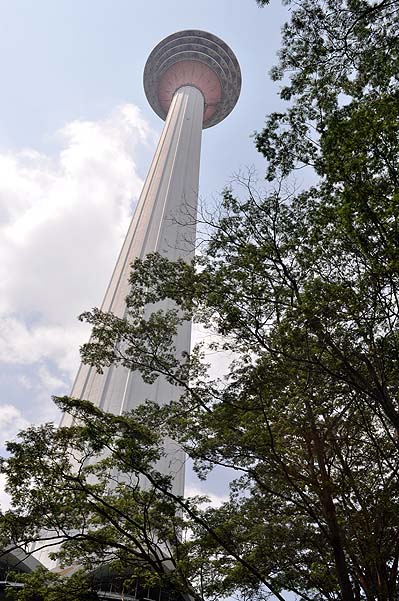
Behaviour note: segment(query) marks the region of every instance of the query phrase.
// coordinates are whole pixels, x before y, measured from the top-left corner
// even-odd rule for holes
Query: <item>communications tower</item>
[[[157,252],[171,260],[182,258],[188,261],[194,257],[195,226],[198,192],[201,138],[202,130],[217,124],[231,112],[238,99],[241,86],[241,76],[239,64],[231,49],[215,35],[199,30],[186,30],[172,34],[160,42],[151,53],[144,69],[144,88],[148,101],[154,110],[165,122],[161,136],[129,229],[100,309],[122,318],[126,313],[125,299],[129,291],[129,274],[134,258],[144,258],[147,254]],[[162,404],[176,397],[177,389],[160,377],[153,385],[145,384],[139,373],[122,366],[111,365],[101,375],[91,365],[81,364],[71,393],[71,397],[89,400],[102,409],[117,414],[131,410],[148,398]],[[184,466],[182,453],[172,441],[165,441],[165,456],[157,466],[158,470],[173,477],[173,489],[176,494],[184,495]],[[179,331],[176,342],[177,355],[190,350],[191,324],[186,321]],[[65,414],[60,425],[69,425],[71,418]]]

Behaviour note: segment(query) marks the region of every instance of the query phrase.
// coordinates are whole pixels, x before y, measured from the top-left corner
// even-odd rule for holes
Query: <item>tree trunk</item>
[[[331,493],[331,481],[326,470],[324,446],[314,423],[313,424],[313,438],[316,454],[317,461],[319,466],[321,479],[320,494],[320,500],[324,511],[327,524],[330,534],[330,540],[334,556],[337,577],[343,601],[355,601],[354,592],[349,577],[346,559],[344,552],[342,538],[337,518],[335,507]]]

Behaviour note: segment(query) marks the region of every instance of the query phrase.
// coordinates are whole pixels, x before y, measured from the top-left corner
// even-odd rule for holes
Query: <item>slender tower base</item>
[[[204,100],[200,91],[194,87],[184,86],[174,95],[160,140],[132,221],[116,265],[101,308],[123,318],[127,309],[125,301],[129,291],[128,281],[132,262],[135,258],[144,258],[148,253],[158,252],[171,260],[182,258],[190,260],[194,257],[195,231],[195,221],[198,192],[200,153]],[[95,368],[82,363],[71,392],[71,397],[89,400],[105,411],[118,414],[131,410],[147,399],[161,404],[173,400],[177,389],[160,376],[153,385],[145,383],[138,372],[134,372],[125,367],[112,365],[101,374],[97,373]],[[174,473],[174,493],[182,495],[184,490],[183,454],[172,441],[166,444],[166,455],[157,467],[162,473]],[[175,344],[179,354],[190,349],[191,322],[185,322],[179,331]],[[71,418],[65,413],[61,426],[69,425]]]

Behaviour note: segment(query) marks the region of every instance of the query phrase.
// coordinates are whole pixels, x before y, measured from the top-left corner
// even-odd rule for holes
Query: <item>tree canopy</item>
[[[58,428],[48,425],[23,431],[18,442],[9,443],[10,456],[2,461],[14,507],[3,515],[0,533],[7,544],[42,540],[42,544],[64,542],[57,554],[65,564],[78,563],[91,572],[107,564],[115,573],[139,578],[150,585],[160,584],[199,600],[238,594],[244,599],[261,599],[272,593],[282,601],[289,590],[303,600],[394,601],[399,593],[399,400],[398,396],[399,234],[399,1],[387,0],[374,3],[363,0],[307,0],[291,6],[290,21],[285,25],[279,63],[271,75],[282,82],[281,97],[287,101],[287,111],[270,115],[256,138],[257,149],[266,157],[267,191],[259,192],[250,173],[224,192],[218,215],[202,217],[210,234],[194,264],[172,263],[157,254],[134,262],[126,320],[94,309],[81,316],[93,326],[93,340],[82,348],[82,359],[100,369],[117,362],[139,370],[148,382],[162,375],[176,386],[176,400],[161,407],[148,403],[129,415],[113,416],[77,399],[57,399],[58,404],[77,418],[72,428]],[[219,507],[205,506],[202,499],[175,497],[168,480],[155,469],[165,435],[179,441],[202,478],[217,465],[231,471],[230,498]],[[226,376],[211,377],[204,348],[196,347],[189,357],[177,357],[172,342],[181,321],[192,318],[215,334],[211,348],[234,354]],[[296,184],[296,174],[305,167],[314,183],[308,187]],[[174,300],[174,309],[160,309],[165,298]],[[148,316],[151,303],[158,309]]]

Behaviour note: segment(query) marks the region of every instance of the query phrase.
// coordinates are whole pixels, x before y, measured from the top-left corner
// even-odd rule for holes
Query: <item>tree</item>
[[[126,417],[106,415],[84,402],[59,398],[58,403],[77,418],[74,428],[57,430],[49,426],[23,432],[21,442],[9,444],[10,458],[3,461],[15,507],[3,519],[4,536],[17,542],[35,540],[46,527],[52,540],[68,538],[59,552],[65,563],[77,561],[91,570],[108,561],[114,570],[164,582],[199,599],[239,593],[245,598],[259,598],[272,592],[282,600],[286,589],[307,600],[395,600],[399,590],[399,519],[398,290],[399,242],[398,2],[329,1],[306,0],[292,10],[290,23],[285,26],[280,61],[272,76],[285,81],[281,96],[290,102],[286,112],[271,115],[255,141],[267,160],[267,177],[274,187],[260,196],[250,178],[238,178],[235,187],[225,191],[218,216],[206,220],[212,232],[202,254],[192,266],[153,255],[133,265],[127,320],[94,310],[81,316],[93,326],[94,341],[82,348],[83,359],[99,368],[118,362],[140,371],[148,382],[162,375],[175,385],[181,397],[168,406],[145,405]],[[169,482],[156,471],[156,460],[162,452],[160,441],[168,434],[183,446],[202,478],[216,465],[232,470],[231,498],[219,508],[203,508],[199,500],[174,497]],[[218,334],[212,348],[235,353],[226,378],[211,379],[201,347],[187,357],[177,357],[172,342],[181,321],[192,317]],[[292,177],[303,166],[311,170],[315,185],[296,190]],[[173,300],[176,308],[147,315],[150,303],[160,308],[165,297]],[[109,485],[115,472],[127,474]]]
[[[45,548],[53,551],[63,565],[80,565],[92,578],[81,579],[77,584],[90,586],[98,568],[120,578],[128,587],[138,578],[142,586],[162,586],[166,591],[172,583],[177,594],[183,583],[185,592],[191,589],[184,570],[180,568],[180,536],[182,521],[164,490],[169,491],[169,481],[152,467],[161,453],[159,446],[160,437],[149,426],[131,417],[107,415],[87,402],[60,399],[56,402],[78,420],[77,424],[68,428],[57,428],[50,424],[28,429],[20,434],[20,441],[8,443],[9,458],[3,461],[3,469],[8,478],[8,486],[13,496],[13,510],[4,513],[0,532],[9,550],[11,545],[20,546],[22,540],[27,551],[33,543],[35,551]],[[47,581],[42,573],[39,579],[43,592],[48,588],[49,601],[54,598],[54,577]],[[24,578],[30,588],[37,587],[37,576]],[[60,581],[58,593],[65,587],[69,595],[71,589],[69,577],[67,586]],[[23,591],[18,598],[25,599]]]
[[[95,592],[89,590],[92,584],[93,578],[81,571],[71,575],[65,579],[43,568],[39,568],[31,574],[25,574],[17,573],[12,576],[14,581],[25,585],[17,589],[10,587],[6,590],[6,598],[21,601],[97,601],[98,597]]]

